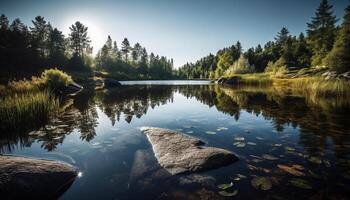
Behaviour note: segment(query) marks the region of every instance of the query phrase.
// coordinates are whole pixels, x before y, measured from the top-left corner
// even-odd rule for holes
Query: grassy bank
[[[290,90],[308,95],[315,97],[328,97],[332,96],[343,97],[350,97],[350,81],[339,79],[330,79],[326,80],[323,76],[314,76],[294,77],[290,74],[284,77],[279,77],[273,76],[267,73],[259,73],[255,74],[250,74],[234,75],[240,78],[238,82],[239,85],[258,86],[270,86],[281,89]]]
[[[59,97],[54,93],[55,89],[66,85],[71,81],[71,77],[62,71],[55,69],[45,70],[39,77],[33,77],[29,80],[10,81],[5,87],[4,85],[0,87],[0,117],[1,125],[0,130],[8,132],[24,132],[38,128],[49,121],[51,117],[58,113],[60,109],[60,102]]]

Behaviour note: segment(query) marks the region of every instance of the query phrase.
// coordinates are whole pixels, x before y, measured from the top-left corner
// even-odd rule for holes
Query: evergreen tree
[[[61,31],[60,31],[56,28],[52,30],[50,30],[48,41],[48,46],[49,54],[50,64],[57,67],[64,64],[66,57],[65,58],[66,45],[66,41],[64,36]]]
[[[127,38],[123,38],[125,39],[122,41],[121,53],[122,52],[124,56],[125,62],[128,62],[128,57],[130,50],[130,44]]]
[[[344,20],[342,24],[340,29],[339,34],[335,42],[334,46],[332,50],[328,55],[325,60],[325,64],[330,67],[339,72],[341,72],[350,71],[350,5],[346,8],[345,13]]]
[[[315,66],[322,64],[322,60],[332,48],[334,43],[335,36],[336,30],[335,24],[337,20],[333,13],[333,6],[329,4],[328,0],[322,0],[317,10],[315,15],[312,19],[311,23],[307,24],[308,28],[307,33],[308,31],[308,36],[309,40],[312,50],[313,54],[312,59],[312,65]]]
[[[89,51],[90,46],[89,46],[91,41],[89,40],[88,33],[88,27],[86,27],[80,22],[78,21],[70,27],[71,34],[70,32],[69,36],[70,46],[72,49],[74,53],[74,56],[78,56],[83,57],[84,53]]]
[[[48,53],[48,48],[47,48],[50,30],[50,27],[44,19],[43,17],[39,16],[37,16],[32,22],[34,26],[35,27],[30,27],[31,35],[31,44],[32,48],[36,51],[40,58],[44,58]]]

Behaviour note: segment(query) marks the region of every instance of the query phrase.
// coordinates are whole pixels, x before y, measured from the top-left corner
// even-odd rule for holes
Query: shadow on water
[[[44,127],[42,131],[49,133],[40,135],[31,136],[27,134],[21,134],[1,133],[0,138],[0,151],[8,153],[14,150],[30,147],[35,142],[40,142],[41,148],[52,151],[64,143],[65,138],[74,131],[78,131],[80,140],[88,142],[94,139],[98,133],[96,129],[98,125],[98,109],[107,116],[112,126],[119,122],[123,121],[129,124],[134,120],[143,118],[149,111],[161,106],[173,103],[175,94],[181,94],[188,99],[193,98],[205,105],[229,116],[233,121],[240,122],[242,117],[242,113],[249,113],[271,122],[276,133],[282,133],[286,127],[298,128],[297,144],[303,147],[304,151],[302,155],[306,155],[310,158],[319,158],[332,151],[335,157],[336,172],[337,176],[333,176],[329,174],[318,174],[332,180],[340,174],[350,177],[349,169],[350,165],[350,120],[349,116],[350,110],[350,104],[349,99],[325,98],[313,98],[289,91],[267,88],[247,87],[235,88],[223,87],[215,85],[127,85],[113,90],[97,91],[85,91],[74,97],[67,107],[66,112]],[[151,173],[149,180],[162,173],[167,178],[166,172],[154,166],[149,166]],[[146,159],[155,159],[146,152],[139,151],[134,155]],[[136,192],[150,182],[145,181],[143,185],[129,189]],[[182,198],[183,193],[176,191],[172,197]],[[348,188],[349,185],[339,183],[336,187]],[[174,179],[167,179],[170,188],[173,183]],[[203,195],[203,191],[198,194],[194,194],[193,198]],[[191,178],[184,177],[183,181],[191,181]],[[316,170],[318,166],[312,166],[309,170]],[[167,194],[162,198],[172,198]],[[316,194],[323,197],[323,192]],[[281,141],[288,143],[286,138]],[[290,155],[297,152],[289,151]],[[130,174],[131,178],[138,175]],[[149,191],[157,190],[152,187]],[[156,181],[163,181],[161,178]],[[139,168],[138,173],[142,173]],[[208,196],[212,195],[209,191]]]

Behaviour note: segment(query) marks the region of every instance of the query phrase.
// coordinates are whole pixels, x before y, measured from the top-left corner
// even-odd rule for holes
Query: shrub
[[[288,71],[285,59],[282,57],[274,63],[270,61],[267,66],[265,70],[265,72],[269,73],[277,77],[283,76],[284,74],[288,72]]]
[[[72,80],[71,76],[70,76],[64,72],[55,68],[56,69],[49,69],[44,71],[41,76],[42,82],[44,85],[49,87],[52,89],[58,88],[66,86],[70,83],[72,82]]]
[[[227,75],[241,74],[254,73],[255,71],[255,66],[250,64],[247,58],[245,58],[242,54],[239,59],[236,61],[235,61],[233,65],[229,67],[225,73]]]

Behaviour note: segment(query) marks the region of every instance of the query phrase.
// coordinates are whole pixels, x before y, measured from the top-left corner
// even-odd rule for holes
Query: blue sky
[[[198,59],[210,53],[214,53],[221,48],[234,44],[237,40],[241,41],[244,49],[261,44],[273,39],[278,31],[285,25],[294,35],[305,31],[307,22],[309,22],[319,4],[320,0],[203,0],[98,0],[47,0],[43,1],[35,0],[0,0],[0,12],[6,15],[12,20],[17,16],[28,25],[31,25],[31,20],[38,15],[44,16],[51,24],[67,34],[71,24],[78,20],[89,27],[89,33],[95,53],[103,45],[109,35],[120,44],[123,38],[127,37],[132,44],[139,42],[151,52],[173,58],[176,67]],[[343,16],[345,7],[349,4],[349,0],[330,0],[336,14],[340,20]]]

